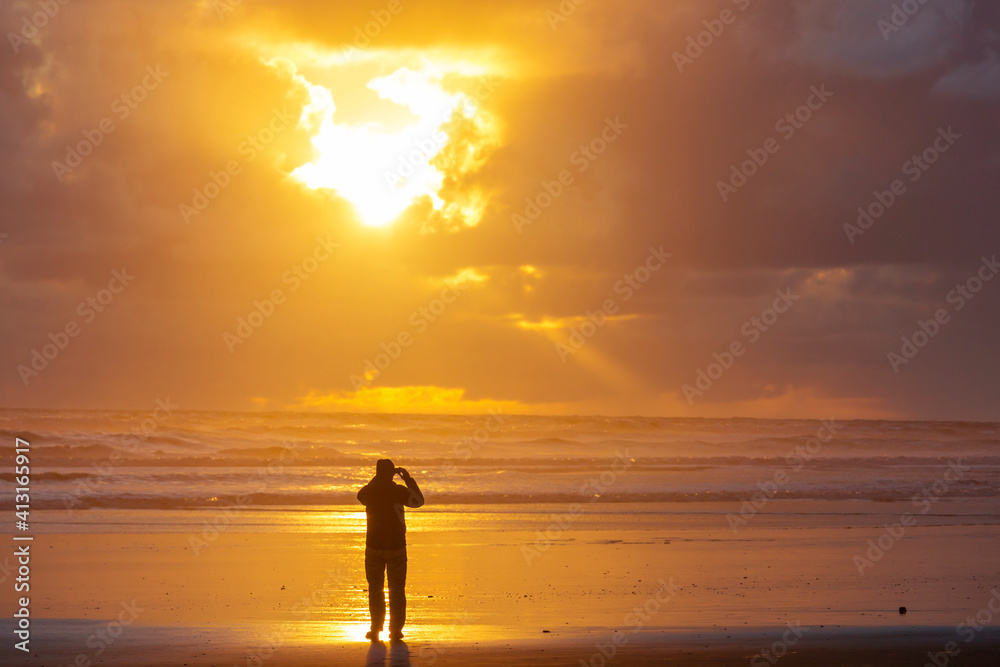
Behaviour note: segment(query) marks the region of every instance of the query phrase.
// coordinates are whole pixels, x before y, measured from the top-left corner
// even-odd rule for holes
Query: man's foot
[[[366,638],[371,640],[371,641],[375,642],[379,641],[379,631],[372,630],[366,633]]]
[[[404,635],[401,630],[391,630],[390,633],[390,639],[397,640],[402,639]]]

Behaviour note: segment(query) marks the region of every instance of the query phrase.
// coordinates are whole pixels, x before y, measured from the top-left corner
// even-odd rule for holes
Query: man
[[[405,584],[407,565],[404,507],[419,508],[424,504],[424,499],[416,482],[405,469],[395,467],[390,459],[377,460],[375,477],[358,492],[357,498],[366,507],[367,523],[365,562],[366,579],[368,584],[371,631],[365,636],[374,642],[378,641],[378,634],[383,628],[386,611],[384,580],[387,572],[389,592],[390,626],[390,639],[403,639],[402,629],[405,622]],[[397,473],[405,483],[405,487],[394,482],[393,478]]]

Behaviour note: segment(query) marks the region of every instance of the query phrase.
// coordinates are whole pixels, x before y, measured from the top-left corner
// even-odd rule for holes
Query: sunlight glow
[[[588,317],[584,316],[560,317],[544,317],[539,320],[531,320],[523,318],[518,313],[507,317],[514,322],[517,327],[533,331],[563,331],[580,326],[590,321]],[[623,314],[621,315],[607,315],[604,321],[611,322],[631,321],[638,318],[638,314]]]
[[[481,283],[487,281],[489,277],[473,267],[468,267],[458,271],[457,273],[447,278],[442,282],[445,284],[451,284],[461,286],[471,283]]]
[[[342,626],[339,628],[347,640],[354,642],[366,642],[366,634],[370,629],[370,624],[361,623],[359,624],[355,624]]]
[[[296,82],[308,90],[308,99],[298,123],[312,134],[313,160],[293,170],[291,176],[312,189],[330,189],[351,203],[363,225],[383,227],[398,219],[409,207],[423,201],[447,220],[470,226],[477,224],[485,209],[485,194],[471,187],[462,187],[462,178],[477,171],[498,142],[497,122],[480,107],[482,84],[467,91],[445,89],[446,76],[451,89],[469,70],[465,64],[452,69],[424,60],[420,68],[400,67],[390,74],[369,79],[366,86],[380,98],[407,110],[414,120],[399,128],[387,128],[383,122],[372,121],[340,125],[335,118],[337,107],[332,89],[308,81],[288,59],[272,58],[268,64],[290,69]]]
[[[356,412],[385,412],[408,413],[422,412],[440,414],[484,414],[494,409],[516,414],[522,406],[514,401],[486,399],[467,399],[465,389],[430,386],[401,386],[397,387],[363,387],[356,391],[337,391],[326,393],[315,390],[300,398],[298,403],[289,407],[299,410],[344,410]]]

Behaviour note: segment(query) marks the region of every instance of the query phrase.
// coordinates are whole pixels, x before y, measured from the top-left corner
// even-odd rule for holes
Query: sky
[[[147,409],[164,397],[188,409],[641,415],[689,417],[1000,420],[999,196],[1000,6],[983,1],[783,0],[389,1],[207,0],[14,2],[0,5],[0,186],[0,407]]]

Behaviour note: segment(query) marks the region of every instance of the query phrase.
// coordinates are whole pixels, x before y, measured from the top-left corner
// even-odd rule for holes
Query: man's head
[[[391,480],[395,472],[395,466],[390,459],[381,459],[377,461],[376,468],[376,478],[388,480]]]

